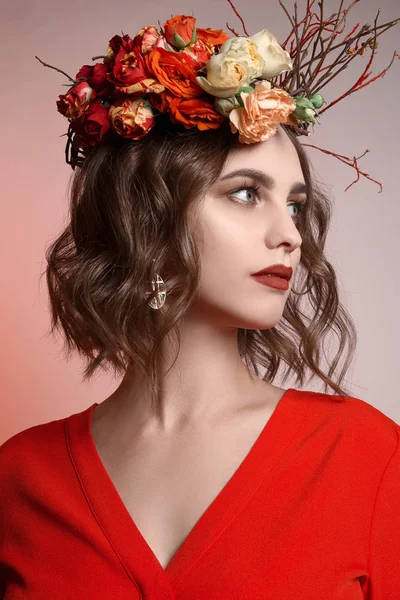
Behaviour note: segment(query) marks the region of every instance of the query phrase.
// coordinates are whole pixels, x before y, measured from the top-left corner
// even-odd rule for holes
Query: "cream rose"
[[[262,71],[259,78],[264,79],[275,77],[284,71],[288,71],[292,70],[293,66],[289,53],[282,48],[278,43],[276,39],[268,29],[264,29],[248,38],[249,39],[256,44],[258,52],[263,57],[263,64]]]
[[[280,88],[272,88],[270,82],[265,81],[261,81],[256,84],[253,92],[247,93],[242,92],[240,95],[244,104],[243,107],[233,109],[229,114],[231,133],[239,132],[239,141],[248,144],[267,140],[275,134],[279,125],[288,123],[290,116],[296,108],[296,103],[290,95]]]
[[[249,83],[251,80],[260,76],[263,68],[263,58],[258,51],[256,44],[248,38],[242,37],[236,37],[230,39],[223,43],[218,54],[212,56],[206,65],[207,77],[197,76],[196,79],[199,85],[208,93],[216,97],[223,98],[229,98],[235,95],[241,87]]]

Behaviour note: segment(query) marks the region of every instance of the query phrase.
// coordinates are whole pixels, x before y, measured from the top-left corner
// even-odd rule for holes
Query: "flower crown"
[[[315,0],[307,0],[306,16],[298,20],[296,1],[292,17],[280,0],[281,5],[293,26],[282,46],[267,28],[249,37],[243,21],[232,2],[227,0],[241,21],[247,37],[242,37],[227,25],[235,37],[231,38],[222,30],[196,28],[196,20],[193,16],[176,15],[157,28],[153,25],[142,27],[133,39],[127,34],[111,37],[105,56],[94,56],[92,60],[103,59],[93,65],[83,65],[74,79],[36,57],[43,65],[63,73],[74,85],[56,101],[58,111],[69,120],[66,161],[73,169],[81,164],[90,149],[117,136],[132,140],[140,140],[155,126],[157,116],[166,113],[172,122],[187,129],[197,128],[201,131],[218,128],[228,118],[232,133],[237,134],[241,143],[250,144],[266,140],[275,134],[280,123],[292,127],[297,135],[309,135],[309,127],[319,122],[320,115],[339,101],[382,77],[400,55],[395,51],[388,67],[372,78],[370,70],[377,48],[377,37],[397,23],[399,19],[377,26],[378,13],[373,26],[357,24],[339,43],[333,43],[344,32],[347,14],[357,0],[344,9],[342,0],[339,11],[327,19],[323,18],[323,0],[318,1],[319,15],[314,10]],[[357,56],[364,56],[370,48],[371,56],[362,74],[348,91],[322,108],[326,103],[319,91]],[[356,157],[351,158],[308,144],[302,144],[315,148],[333,156],[357,170],[357,178],[346,189],[358,181],[361,175],[378,184],[382,190],[381,184],[359,169]],[[334,50],[339,51],[331,65],[325,65],[326,58]]]

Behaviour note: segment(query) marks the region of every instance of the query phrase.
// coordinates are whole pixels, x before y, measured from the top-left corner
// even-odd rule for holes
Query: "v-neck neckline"
[[[146,589],[149,597],[158,597],[160,590],[172,600],[177,585],[213,543],[230,525],[260,486],[269,476],[301,424],[301,416],[307,396],[304,391],[289,388],[284,393],[248,453],[225,485],[199,518],[165,568],[161,564],[140,531],[122,500],[97,451],[91,432],[92,413],[98,403],[93,404],[83,412],[71,415],[66,420],[66,436],[70,454],[87,501],[97,521],[134,584]]]

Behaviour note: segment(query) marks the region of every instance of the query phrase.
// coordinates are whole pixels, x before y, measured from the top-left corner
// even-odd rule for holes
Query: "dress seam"
[[[75,473],[83,494],[88,505],[91,513],[109,544],[124,570],[134,585],[140,596],[140,598],[143,598],[141,591],[135,579],[131,575],[128,568],[125,565],[114,546],[110,540],[107,534],[102,525],[97,517],[96,513],[92,506],[81,477],[77,466],[75,462],[70,444],[68,430],[68,419],[66,419],[64,425],[65,441],[69,458],[74,469]]]

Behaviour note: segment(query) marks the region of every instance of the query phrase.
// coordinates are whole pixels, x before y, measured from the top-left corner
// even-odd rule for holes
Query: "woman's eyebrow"
[[[276,183],[275,179],[271,176],[259,170],[250,168],[243,168],[234,171],[220,178],[220,181],[236,177],[247,177],[252,178],[256,181],[263,185],[266,189],[271,190],[275,187]],[[307,185],[303,182],[296,182],[291,186],[290,193],[295,193],[299,194],[303,193],[307,194],[308,190]]]

